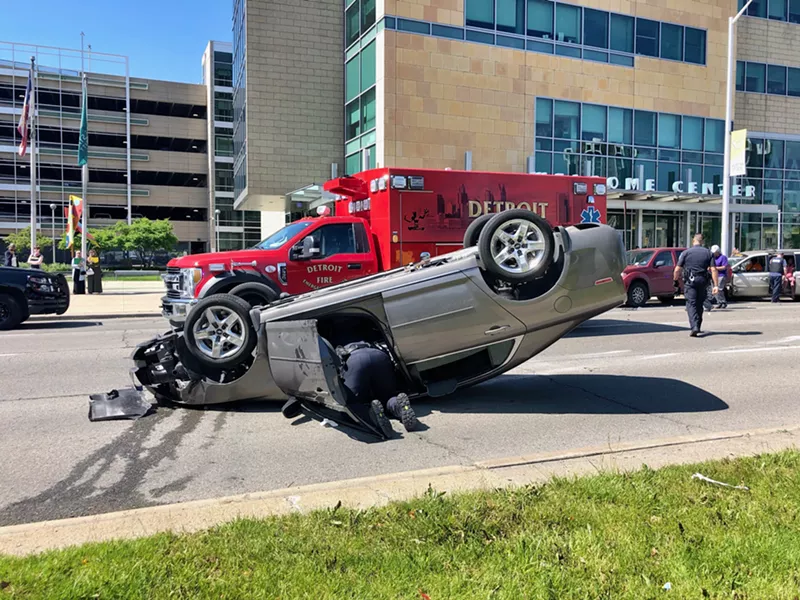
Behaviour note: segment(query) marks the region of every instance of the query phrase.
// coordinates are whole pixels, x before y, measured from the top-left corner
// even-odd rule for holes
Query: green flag
[[[87,92],[86,79],[84,75],[82,89],[81,123],[80,128],[78,154],[78,165],[81,166],[86,165],[88,161],[88,127],[87,104]]]

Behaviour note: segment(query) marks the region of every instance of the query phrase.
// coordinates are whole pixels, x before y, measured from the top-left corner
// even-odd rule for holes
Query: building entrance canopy
[[[288,213],[302,213],[315,210],[318,207],[333,202],[338,199],[337,195],[328,192],[324,190],[322,185],[314,183],[295,190],[286,194],[287,205],[286,209]]]

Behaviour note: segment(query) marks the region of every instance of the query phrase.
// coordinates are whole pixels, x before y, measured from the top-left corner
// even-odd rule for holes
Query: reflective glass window
[[[360,32],[359,2],[357,1],[345,12],[345,24],[346,46],[349,46],[358,39]]]
[[[773,65],[768,65],[767,72],[767,92],[771,94],[782,95],[786,95],[786,84],[787,68],[783,66]]]
[[[785,144],[785,163],[784,165],[787,170],[800,170],[800,142],[788,141]]]
[[[358,55],[345,64],[345,101],[348,101],[357,96],[360,91],[360,55]]]
[[[643,172],[643,179],[640,183],[641,189],[644,189],[646,180],[656,180],[656,162],[652,161],[635,160],[634,165],[633,178],[640,178]]]
[[[375,0],[361,0],[361,32],[364,33],[375,23],[376,17],[376,5]]]
[[[528,0],[527,11],[527,35],[540,38],[553,39],[554,4],[548,0]]]
[[[750,16],[765,18],[767,17],[767,0],[753,0],[749,7],[748,6],[747,15]]]
[[[736,61],[736,91],[745,91],[745,61]]]
[[[668,148],[680,148],[680,117],[676,115],[660,113],[658,120],[658,146]]]
[[[634,117],[634,143],[638,145],[656,146],[656,126],[657,118],[656,113],[647,111],[636,110]]]
[[[552,120],[553,101],[549,99],[537,98],[535,106],[535,131],[537,136],[543,136],[550,137],[553,135]]]
[[[724,121],[715,119],[706,119],[705,124],[705,152],[716,152],[720,153],[724,152]]]
[[[581,43],[581,8],[573,5],[557,3],[556,8],[556,40],[574,43]]]
[[[787,91],[788,95],[797,97],[800,96],[800,69],[788,67],[787,87]]]
[[[800,0],[789,0],[789,9],[788,18],[789,22],[794,23],[800,23]]]
[[[787,21],[787,0],[768,0],[768,18],[774,20]]]
[[[763,203],[766,204],[781,206],[782,198],[783,182],[780,180],[765,180],[763,187]]]
[[[745,86],[745,90],[749,92],[757,92],[761,93],[765,92],[766,65],[761,63],[746,62]]]
[[[588,8],[584,8],[583,12],[584,28],[584,44],[590,46],[601,48],[608,48],[609,16],[607,12]]]
[[[361,162],[362,161],[361,152],[358,152],[345,158],[345,175],[354,175],[362,171],[362,167]]]
[[[362,92],[368,89],[375,84],[376,76],[376,40],[363,48],[360,54],[361,68],[361,77],[360,88]]]
[[[362,131],[366,132],[376,127],[376,92],[374,88],[362,95],[361,100],[362,122],[363,127]]]
[[[690,63],[704,65],[706,64],[706,31],[689,27],[686,27],[684,34],[685,46],[684,61]]]
[[[610,48],[616,51],[634,53],[634,32],[635,22],[634,18],[629,16],[616,14],[610,14]]]
[[[683,26],[666,23],[661,23],[661,58],[681,61],[683,58]]]
[[[636,53],[644,56],[659,57],[659,22],[640,18],[636,18]]]
[[[587,104],[582,104],[582,139],[591,141],[597,139],[605,142],[606,136],[606,107],[597,105]]]
[[[496,0],[496,29],[503,32],[519,34],[521,35],[525,33],[525,0]]]
[[[561,101],[554,101],[554,137],[558,138],[575,140],[579,139],[580,123],[580,104],[575,102]]]
[[[608,114],[608,140],[613,143],[624,144],[628,145],[632,143],[632,131],[633,111],[630,109],[610,107]]]
[[[676,163],[658,162],[658,176],[656,184],[656,191],[673,191],[673,185],[675,182],[680,180],[680,165]]]
[[[359,100],[355,100],[346,106],[346,139],[349,140],[358,136],[361,131],[360,126],[361,128],[360,107]]]
[[[682,145],[680,146],[685,150],[703,151],[703,119],[698,117],[683,117]]]
[[[553,155],[548,152],[543,152],[537,151],[535,155],[535,171],[538,173],[543,173],[552,174],[552,159]]]
[[[494,24],[494,4],[493,0],[466,0],[466,25],[476,27],[493,28]]]

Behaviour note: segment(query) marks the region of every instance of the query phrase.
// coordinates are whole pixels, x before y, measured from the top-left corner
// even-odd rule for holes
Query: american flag
[[[17,129],[21,137],[21,141],[19,149],[19,156],[25,156],[27,151],[28,143],[29,129],[28,124],[31,110],[31,106],[33,102],[32,94],[33,68],[31,68],[26,89],[22,112]]]

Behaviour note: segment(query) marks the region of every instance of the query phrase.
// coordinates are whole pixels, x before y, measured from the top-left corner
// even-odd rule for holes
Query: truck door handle
[[[362,265],[361,263],[349,263],[347,266],[349,270],[354,270],[359,269],[363,266]]]
[[[485,335],[494,335],[509,328],[510,327],[509,325],[505,325],[499,326],[500,325],[496,325],[489,328],[489,329],[485,331]]]

